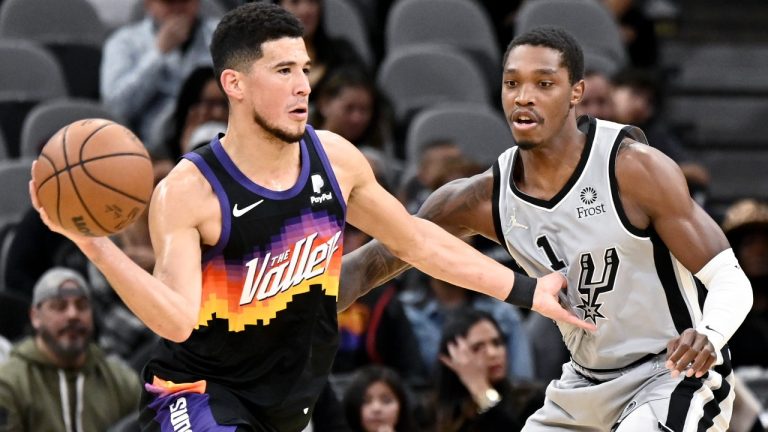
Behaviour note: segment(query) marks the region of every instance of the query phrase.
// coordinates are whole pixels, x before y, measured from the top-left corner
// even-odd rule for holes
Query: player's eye
[[[503,83],[505,87],[509,88],[513,88],[516,87],[517,83],[516,81],[512,80],[505,80]]]

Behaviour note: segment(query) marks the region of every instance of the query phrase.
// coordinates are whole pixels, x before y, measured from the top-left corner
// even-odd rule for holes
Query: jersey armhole
[[[228,241],[231,229],[231,220],[229,211],[230,205],[229,200],[222,185],[218,179],[210,166],[200,154],[192,152],[182,156],[186,159],[193,163],[210,184],[216,195],[219,202],[221,217],[221,229],[219,238],[216,244],[203,251],[201,262],[204,264],[209,261],[212,257],[220,253],[224,248]]]
[[[498,243],[511,255],[503,233],[500,216],[500,207],[499,207],[501,191],[501,185],[502,181],[501,178],[500,165],[498,159],[493,163],[493,182],[492,205],[493,224]]]
[[[609,158],[609,181],[613,204],[622,226],[632,235],[643,238],[650,238],[650,233],[649,229],[641,229],[634,226],[630,221],[624,209],[620,196],[616,171],[616,162],[619,150],[622,142],[625,138],[629,138],[647,145],[644,133],[639,128],[632,126],[626,126],[619,131],[613,144]]]

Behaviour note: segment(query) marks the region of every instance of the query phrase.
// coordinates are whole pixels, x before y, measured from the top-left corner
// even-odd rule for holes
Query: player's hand
[[[669,341],[667,345],[667,356],[666,367],[671,370],[672,377],[676,377],[684,370],[687,377],[695,376],[699,378],[708,372],[717,359],[714,347],[705,334],[698,333],[695,329],[689,328],[679,336]]]
[[[80,241],[87,241],[89,237],[78,235],[65,230],[62,227],[51,220],[42,206],[37,195],[37,189],[35,185],[34,180],[30,180],[28,184],[29,194],[33,208],[38,211],[40,217],[43,222],[50,230],[65,236],[77,244]],[[32,164],[31,172],[34,173],[34,169],[37,162],[35,159]]]
[[[537,283],[534,295],[532,310],[556,321],[568,323],[594,333],[597,329],[595,325],[581,319],[571,311],[563,307],[560,301],[560,295],[567,286],[567,281],[563,275],[558,272],[555,272],[537,279]]]
[[[194,21],[186,16],[179,15],[168,18],[161,24],[156,36],[156,44],[158,49],[163,53],[167,53],[175,49],[184,43],[189,37]]]

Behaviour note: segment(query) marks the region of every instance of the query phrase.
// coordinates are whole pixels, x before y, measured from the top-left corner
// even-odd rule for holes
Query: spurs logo
[[[575,306],[584,311],[584,320],[592,320],[595,325],[598,318],[607,319],[600,311],[600,307],[604,304],[598,302],[600,295],[613,290],[615,281],[619,268],[620,260],[615,248],[611,248],[605,251],[603,273],[599,281],[594,280],[595,267],[591,253],[582,254],[580,258],[581,272],[580,270],[578,290],[582,304]]]

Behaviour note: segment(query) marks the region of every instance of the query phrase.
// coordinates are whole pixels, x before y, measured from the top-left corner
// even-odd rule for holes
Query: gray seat
[[[44,144],[62,127],[74,121],[87,118],[104,118],[120,122],[116,116],[100,104],[94,101],[82,99],[57,99],[40,103],[29,112],[22,126],[20,146],[20,156],[28,158],[36,158]]]
[[[717,93],[739,91],[747,92],[752,91],[768,92],[768,45],[720,44],[707,44],[688,48],[684,56],[679,56],[678,71],[673,83],[678,88],[690,91],[713,92]]]
[[[437,43],[451,45],[466,51],[475,59],[492,82],[501,76],[501,67],[500,63],[501,53],[496,37],[493,31],[493,25],[485,10],[476,2],[464,0],[402,0],[395,2],[386,19],[385,38],[385,45],[387,52],[393,52],[405,46],[420,43]]]
[[[0,9],[0,36],[25,39],[35,41],[46,47],[54,56],[62,67],[69,94],[75,96],[99,99],[99,74],[103,44],[107,31],[106,27],[91,4],[84,0],[6,0]]]
[[[360,57],[368,67],[374,66],[374,57],[364,20],[359,11],[347,0],[325,0],[324,5],[324,23],[326,30],[330,36],[345,39],[353,46]]]
[[[472,102],[490,104],[489,86],[477,64],[469,59],[467,55],[449,46],[430,44],[408,45],[386,55],[379,69],[377,80],[379,86],[392,103],[397,121],[402,122],[422,108],[446,102]]]
[[[7,145],[3,134],[1,130],[0,132],[0,162],[1,162],[8,158],[8,154]]]
[[[12,38],[23,38],[44,43],[69,43],[101,45],[106,35],[106,29],[94,8],[85,0],[5,0],[0,8],[0,36]]]
[[[724,203],[729,203],[742,198],[753,198],[765,201],[768,200],[768,161],[768,152],[764,149],[718,149],[699,152],[698,157],[707,168],[712,176],[709,189],[709,199],[713,204]]]
[[[462,103],[451,103],[423,110],[415,116],[409,127],[406,138],[406,152],[407,160],[412,168],[419,158],[423,146],[438,140],[449,140],[455,142],[467,157],[482,165],[491,166],[501,153],[514,144],[510,128],[503,115],[498,111],[486,105]]]
[[[561,27],[573,35],[577,41],[581,44],[586,56],[599,56],[609,60],[612,67],[608,74],[613,74],[627,64],[628,56],[622,42],[619,27],[614,18],[599,0],[536,0],[525,2],[518,12],[515,22],[515,31],[518,35],[539,26],[546,25],[552,25]]]
[[[763,123],[768,116],[768,99],[761,97],[710,96],[677,96],[667,101],[667,119],[673,124],[685,125],[692,127],[692,133],[689,137],[688,144],[702,146],[737,145],[744,145],[765,148],[766,138]]]
[[[3,203],[0,207],[0,227],[10,223],[17,223],[26,211],[31,207],[31,203],[28,190],[28,183],[31,177],[31,160],[27,159],[10,160],[0,161],[0,196],[2,196]]]
[[[6,139],[8,153],[9,157],[17,157],[19,153],[19,137],[22,122],[29,110],[40,101],[67,96],[67,91],[62,70],[55,58],[47,51],[33,42],[21,40],[0,39],[0,98],[0,127]]]

